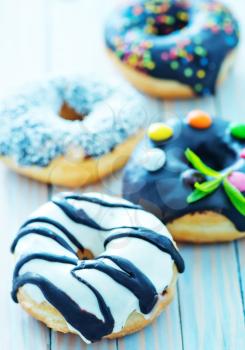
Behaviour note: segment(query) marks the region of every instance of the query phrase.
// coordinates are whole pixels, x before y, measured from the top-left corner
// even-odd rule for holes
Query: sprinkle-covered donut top
[[[189,113],[188,117],[184,120],[173,119],[166,123],[156,123],[149,126],[148,136],[139,144],[125,170],[123,190],[124,197],[135,203],[140,204],[160,218],[165,224],[188,213],[201,212],[209,210],[222,214],[231,220],[239,231],[245,231],[245,162],[244,158],[245,140],[245,123],[233,123],[217,118],[212,119],[207,113],[197,110]],[[172,129],[171,136],[168,129]]]
[[[124,326],[129,316],[135,311],[142,314],[145,318],[149,317],[158,301],[164,298],[164,292],[173,278],[173,263],[175,263],[179,272],[184,272],[184,263],[173,242],[171,236],[163,224],[155,217],[138,206],[124,200],[96,193],[84,194],[63,193],[41,207],[22,225],[12,245],[12,250],[17,258],[13,281],[13,298],[17,302],[17,294],[20,286],[32,300],[38,303],[48,302],[60,312],[66,321],[68,328],[77,333],[87,342],[98,340],[111,333],[120,331]],[[77,255],[78,251],[83,254],[84,247],[96,257],[90,260],[80,260]]]
[[[191,87],[196,95],[206,95],[215,93],[217,79],[222,63],[229,53],[237,46],[239,39],[239,31],[237,22],[229,10],[221,3],[214,1],[199,1],[192,5],[186,0],[135,0],[121,7],[111,15],[107,24],[105,35],[107,45],[123,63],[143,73],[159,79],[176,80]]]
[[[109,152],[116,146],[138,131],[144,123],[145,110],[141,96],[129,88],[106,85],[102,82],[84,77],[73,77],[69,78],[55,78],[23,88],[19,94],[1,102],[0,107],[0,156],[11,157],[21,166],[35,165],[44,167],[48,165],[53,159],[66,154],[69,149],[82,149],[84,156],[97,157]],[[65,104],[74,110],[83,119],[71,121],[60,117],[60,111]]]

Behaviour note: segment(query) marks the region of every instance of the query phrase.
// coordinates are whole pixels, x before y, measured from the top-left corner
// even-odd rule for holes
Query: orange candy
[[[212,119],[209,114],[201,110],[193,110],[187,114],[187,121],[190,126],[194,128],[201,129],[205,129],[210,127],[212,123]]]

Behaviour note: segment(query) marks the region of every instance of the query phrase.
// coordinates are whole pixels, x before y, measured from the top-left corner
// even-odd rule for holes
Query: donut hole
[[[154,35],[159,36],[164,36],[181,30],[185,28],[189,23],[190,14],[189,11],[189,5],[185,2],[180,3],[169,6],[159,1],[159,4],[156,3],[153,8],[151,8],[146,19],[146,23],[144,29],[145,33]]]
[[[84,251],[80,250],[77,253],[77,257],[81,260],[91,260],[95,258],[95,257],[91,251],[87,249],[82,250]]]
[[[66,120],[74,121],[77,120],[81,121],[81,119],[82,121],[85,117],[86,116],[78,113],[70,106],[65,102],[64,102],[60,109],[59,114],[60,117]]]
[[[209,143],[201,144],[195,149],[193,149],[196,154],[200,157],[205,164],[209,166],[218,171],[221,171],[228,167],[232,166],[236,161],[237,157],[236,152],[232,149],[226,144],[222,143],[217,145],[215,145],[211,142]]]

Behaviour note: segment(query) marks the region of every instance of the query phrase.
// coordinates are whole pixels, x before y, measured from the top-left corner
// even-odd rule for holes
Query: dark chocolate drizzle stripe
[[[77,223],[82,224],[101,231],[106,229],[102,227],[98,224],[91,218],[87,215],[85,211],[81,208],[78,209],[73,206],[64,199],[60,198],[56,198],[51,201],[56,205],[72,220]]]
[[[138,298],[139,302],[140,309],[142,313],[147,314],[152,310],[158,299],[158,295],[156,290],[154,286],[147,276],[136,267],[133,263],[126,259],[121,257],[117,256],[102,255],[93,260],[84,261],[77,267],[72,271],[78,271],[82,269],[95,269],[104,273],[111,277],[115,281],[129,290]],[[108,259],[115,263],[122,271],[111,266],[99,260],[104,258]]]
[[[48,228],[42,227],[35,228],[37,227],[30,228],[26,227],[26,228],[21,229],[18,233],[11,246],[11,252],[14,253],[16,247],[20,239],[30,234],[36,234],[45,237],[49,238],[55,241],[63,247],[69,251],[75,254],[77,254],[76,253],[64,239]]]
[[[73,301],[67,294],[58,288],[48,280],[37,274],[31,273],[27,273],[15,279],[13,284],[12,297],[15,302],[18,302],[17,297],[17,293],[19,288],[26,284],[33,284],[40,288],[46,300],[60,312],[69,324],[87,339],[93,342],[99,340],[106,335],[112,333],[114,325],[114,320],[109,309],[105,303],[104,299],[96,289],[86,281],[75,275],[75,273],[71,272],[74,277],[80,282],[86,285],[95,295],[98,301],[99,307],[104,319],[104,322],[100,320],[94,315],[80,308],[80,306]]]
[[[35,217],[26,221],[21,227],[21,229],[31,224],[36,223],[46,223],[52,225],[60,230],[79,250],[83,251],[84,249],[84,248],[80,242],[62,225],[58,222],[50,218],[46,217]]]
[[[117,239],[125,237],[132,237],[141,239],[146,241],[154,245],[162,251],[169,254],[174,261],[176,265],[179,272],[181,273],[183,272],[185,268],[184,261],[172,242],[168,237],[164,236],[161,235],[153,231],[144,228],[140,228],[138,229],[132,229],[131,231],[123,233],[113,234],[107,238],[105,239],[104,246],[106,247],[107,244],[111,241],[115,239]]]
[[[78,259],[65,256],[59,256],[47,253],[35,253],[25,256],[18,261],[15,267],[13,275],[14,280],[19,276],[19,272],[23,265],[27,263],[32,260],[38,259],[47,261],[52,262],[62,263],[67,264],[77,265]]]
[[[66,195],[62,198],[68,199],[72,199],[80,201],[86,201],[91,203],[100,205],[105,207],[114,208],[123,208],[127,209],[144,210],[140,205],[138,205],[127,203],[129,204],[121,203],[113,203],[107,202],[101,199],[94,197],[87,196],[78,194],[72,194],[70,195]]]
[[[106,228],[101,226],[97,223],[81,208],[76,208],[72,205],[65,199],[59,198],[55,199],[51,201],[56,205],[73,221],[79,224],[81,224],[100,231],[110,231],[120,228],[133,228],[130,226],[126,226],[116,227]]]

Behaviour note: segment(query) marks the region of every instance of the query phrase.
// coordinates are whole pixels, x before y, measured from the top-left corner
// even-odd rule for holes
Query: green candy
[[[230,127],[230,132],[232,136],[238,139],[245,139],[245,123],[232,123]]]

